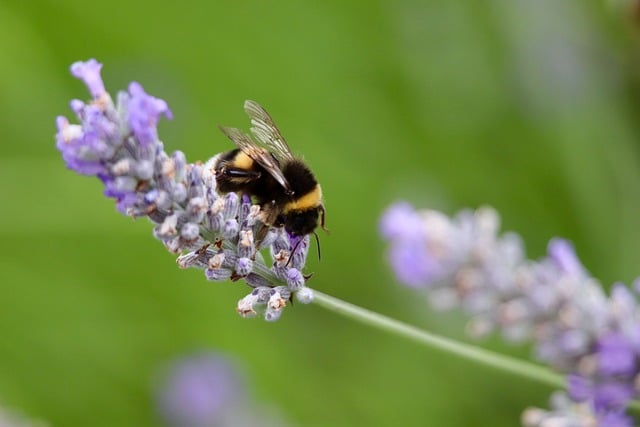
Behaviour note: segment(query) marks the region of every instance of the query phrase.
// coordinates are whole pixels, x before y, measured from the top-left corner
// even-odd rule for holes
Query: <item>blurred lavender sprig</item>
[[[237,310],[242,316],[249,317],[262,313],[267,321],[278,320],[288,300],[298,293],[302,304],[313,300],[313,293],[305,287],[306,279],[303,272],[310,241],[306,235],[301,243],[281,229],[272,228],[258,245],[254,240],[254,227],[258,227],[259,206],[251,204],[250,197],[233,193],[222,195],[217,193],[213,167],[216,155],[205,163],[187,163],[185,155],[180,150],[168,155],[158,135],[157,124],[162,116],[171,119],[172,115],[166,102],[147,94],[139,83],[132,81],[127,91],[119,92],[114,103],[101,78],[101,64],[92,59],[85,62],[76,62],[71,67],[71,73],[85,83],[93,97],[89,103],[74,99],[70,105],[80,124],[72,124],[63,116],[57,118],[56,145],[68,167],[79,174],[98,177],[103,183],[105,196],[115,199],[118,211],[132,217],[148,217],[155,225],[153,233],[172,253],[181,254],[176,261],[181,268],[193,267],[204,269],[207,280],[218,281],[243,279],[252,289],[251,293],[239,301]],[[269,249],[272,261],[268,266],[260,253],[260,249]],[[296,246],[295,255],[290,254]]]
[[[49,427],[50,423],[40,419],[35,419],[28,417],[20,411],[17,411],[4,406],[0,406],[0,427]]]
[[[586,404],[589,423],[570,422],[575,405],[558,405],[549,413],[537,412],[538,418],[529,417],[526,425],[541,425],[530,420],[563,419],[562,426],[576,425],[631,426],[633,421],[624,413],[627,404],[639,394],[637,385],[640,381],[640,311],[637,304],[637,286],[632,290],[621,284],[614,284],[610,297],[605,294],[597,280],[590,276],[578,259],[570,242],[555,238],[549,243],[547,256],[537,262],[526,259],[521,238],[514,233],[499,234],[499,217],[496,211],[487,207],[472,211],[464,211],[452,218],[433,210],[418,211],[406,203],[398,203],[391,206],[382,217],[380,228],[382,236],[389,241],[388,258],[398,280],[405,285],[425,291],[432,305],[441,309],[459,307],[471,316],[467,331],[476,338],[498,330],[509,341],[534,341],[536,357],[567,376],[568,394],[572,400]]]
[[[169,427],[265,427],[274,426],[282,427],[289,425],[271,408],[256,404],[247,393],[247,384],[238,365],[228,358],[216,352],[207,351],[184,356],[170,363],[161,373],[157,383],[155,392],[157,409],[163,424]]]

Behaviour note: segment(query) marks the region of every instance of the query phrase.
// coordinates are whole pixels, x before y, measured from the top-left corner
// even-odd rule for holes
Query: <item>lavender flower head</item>
[[[232,193],[221,195],[216,191],[216,181],[213,167],[217,156],[204,163],[187,163],[185,155],[179,151],[167,155],[156,130],[160,117],[173,118],[166,102],[147,94],[139,83],[132,81],[127,91],[118,92],[116,103],[105,89],[100,73],[102,65],[93,59],[71,65],[72,74],[84,82],[93,98],[87,103],[74,99],[70,105],[80,124],[72,124],[63,116],[57,118],[56,146],[68,168],[82,175],[96,176],[104,183],[104,195],[115,200],[118,211],[132,217],[148,217],[155,225],[153,233],[172,253],[181,254],[176,261],[181,268],[193,267],[203,269],[208,280],[219,281],[243,279],[252,289],[251,293],[239,301],[237,310],[242,316],[251,317],[261,313],[267,321],[277,320],[293,295],[300,293],[299,300],[304,303],[312,301],[312,292],[305,286],[307,277],[303,273],[310,239],[290,236],[282,229],[272,228],[261,242],[255,243],[254,234],[259,224],[260,207],[252,204],[249,196]],[[268,249],[272,259],[268,266],[261,252]]]
[[[275,407],[254,402],[247,393],[247,384],[238,365],[224,356],[213,351],[206,351],[182,357],[172,362],[160,373],[155,390],[155,403],[162,422],[168,427],[284,427],[289,425],[280,415]]]
[[[179,427],[205,427],[217,425],[225,425],[224,420],[233,418],[234,413],[240,411],[245,404],[244,388],[243,381],[239,376],[236,368],[225,358],[219,355],[211,353],[203,353],[178,360],[169,368],[158,390],[157,401],[161,416],[167,425]]]
[[[610,297],[606,295],[597,280],[590,276],[579,260],[571,244],[563,239],[550,240],[547,256],[535,262],[526,259],[521,238],[514,233],[499,234],[499,215],[492,209],[487,207],[472,211],[463,211],[452,218],[433,210],[417,211],[407,203],[396,203],[387,210],[380,221],[380,234],[389,241],[388,260],[399,282],[416,289],[423,290],[434,307],[441,309],[460,308],[470,316],[468,332],[477,338],[498,330],[509,341],[534,341],[536,357],[560,372],[567,374],[567,393],[573,402],[583,403],[588,410],[579,413],[592,423],[571,423],[575,405],[557,404],[552,412],[537,412],[537,418],[531,415],[525,425],[552,425],[538,423],[550,417],[566,416],[560,426],[631,426],[631,420],[624,412],[628,402],[639,397],[640,371],[640,310],[638,306],[638,286],[633,290],[621,284],[614,284]]]

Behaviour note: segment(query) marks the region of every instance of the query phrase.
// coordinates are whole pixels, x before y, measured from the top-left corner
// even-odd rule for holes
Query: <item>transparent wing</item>
[[[270,115],[255,101],[247,100],[244,105],[245,111],[250,118],[252,126],[250,130],[257,140],[265,146],[279,161],[284,162],[295,159],[288,145]]]
[[[220,130],[247,155],[265,169],[269,174],[273,176],[276,180],[287,192],[291,191],[290,186],[283,174],[277,162],[268,150],[260,146],[248,135],[239,130],[240,129],[219,126]]]

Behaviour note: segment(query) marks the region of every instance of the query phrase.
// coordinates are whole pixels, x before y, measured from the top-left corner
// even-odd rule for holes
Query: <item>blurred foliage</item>
[[[605,283],[632,280],[639,272],[636,256],[640,247],[639,67],[637,23],[626,1],[486,1],[436,0],[284,2],[184,1],[179,3],[113,0],[108,2],[8,0],[0,3],[0,126],[4,138],[0,158],[0,193],[5,196],[0,224],[0,402],[60,426],[148,426],[159,424],[151,397],[155,371],[167,360],[198,349],[214,349],[237,359],[246,369],[256,399],[278,407],[292,425],[310,426],[389,425],[515,425],[526,405],[545,405],[550,389],[477,367],[364,327],[313,306],[293,306],[276,324],[242,319],[234,312],[235,302],[248,291],[239,283],[207,283],[200,271],[179,271],[170,255],[151,236],[151,224],[122,217],[101,193],[101,183],[67,172],[54,146],[55,116],[69,113],[68,100],[89,98],[83,86],[67,73],[72,61],[94,57],[104,63],[103,76],[112,94],[137,79],[149,93],[167,100],[176,118],[159,128],[168,151],[181,149],[191,162],[231,148],[215,125],[249,127],[241,105],[246,98],[257,100],[271,112],[294,150],[304,155],[323,184],[331,236],[322,235],[322,262],[310,257],[311,287],[432,330],[463,339],[463,318],[432,313],[419,296],[392,283],[376,228],[380,212],[399,197],[448,212],[489,203],[501,211],[505,228],[523,234],[531,257],[541,256],[550,237],[560,235],[573,240],[586,266]],[[482,344],[526,358],[530,349],[503,345],[498,338]]]

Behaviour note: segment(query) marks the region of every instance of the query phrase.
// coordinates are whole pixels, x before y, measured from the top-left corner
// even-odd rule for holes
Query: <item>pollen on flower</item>
[[[248,215],[247,218],[247,222],[249,226],[253,226],[256,222],[260,221],[260,215],[261,209],[259,205],[252,205]]]
[[[167,216],[165,220],[161,223],[158,229],[158,235],[162,237],[166,236],[167,237],[171,237],[177,235],[177,225],[178,217],[175,213],[174,215]]]
[[[65,143],[69,143],[78,139],[82,137],[83,133],[82,127],[79,125],[71,125],[66,118],[62,117],[58,117],[58,126],[60,133],[61,138]]]
[[[179,268],[184,269],[191,267],[197,260],[199,256],[197,253],[193,252],[189,252],[189,253],[181,255],[176,259],[176,263],[178,264]]]
[[[167,158],[163,160],[161,167],[161,173],[162,175],[172,179],[176,178],[175,177],[175,163],[173,159],[171,158]]]
[[[225,206],[225,200],[221,198],[217,198],[212,204],[210,210],[212,214],[216,214],[221,212],[224,210]]]
[[[127,158],[123,158],[123,159],[118,160],[111,168],[112,173],[117,176],[118,175],[124,175],[128,174],[131,170],[133,162],[131,159]]]
[[[281,249],[274,257],[274,261],[278,267],[284,267],[284,265],[288,262],[289,258],[289,253],[287,250]]]
[[[278,292],[274,292],[274,294],[270,297],[268,302],[267,305],[270,309],[275,310],[279,310],[283,309],[286,305],[286,300],[282,298],[280,294]]]
[[[236,309],[239,314],[243,317],[253,317],[257,315],[257,313],[254,309],[254,305],[257,301],[257,298],[253,294],[249,294],[249,295],[240,300]]]
[[[217,253],[209,259],[208,266],[211,269],[217,269],[221,268],[225,259],[225,255],[224,252],[221,252]]]

